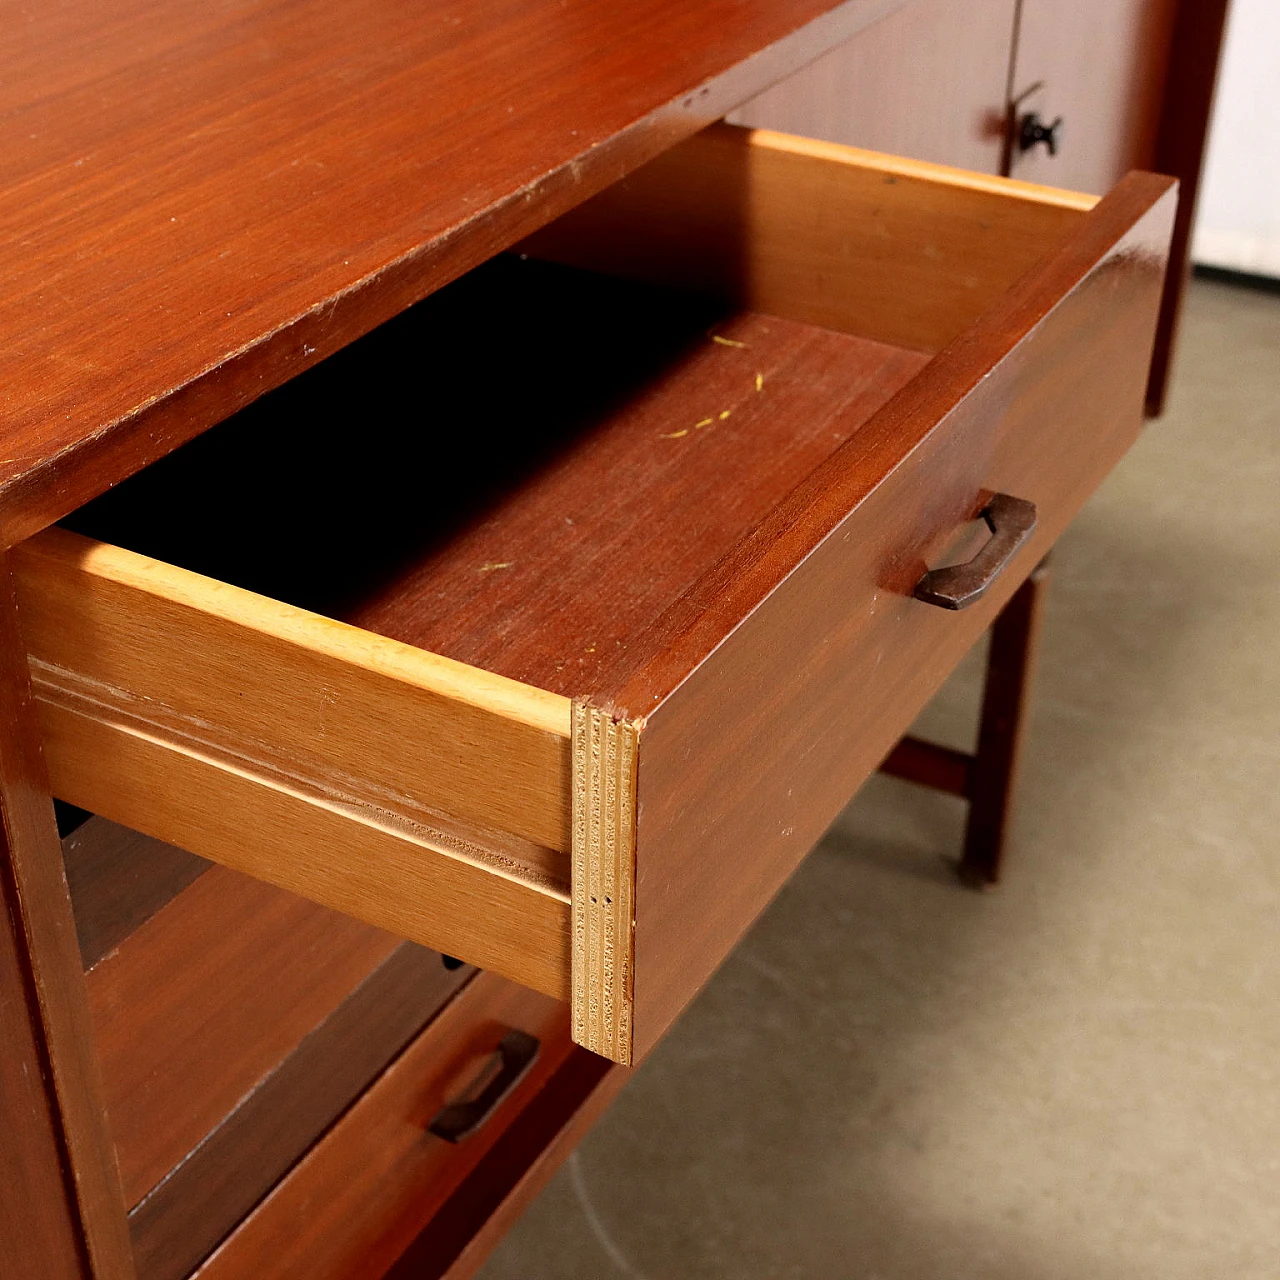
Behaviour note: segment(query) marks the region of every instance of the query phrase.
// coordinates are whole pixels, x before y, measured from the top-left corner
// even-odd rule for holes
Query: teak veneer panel
[[[126,1202],[132,1208],[193,1150],[292,1048],[398,948],[399,938],[222,867],[213,867],[179,895],[86,976],[97,1049],[102,1065],[107,1111],[118,1154]]]
[[[353,1274],[381,1275],[439,1210],[574,1051],[564,1008],[545,997],[513,987],[490,974],[480,974],[453,1000],[195,1274],[192,1280],[240,1280],[244,1277],[305,1277],[309,1280],[345,1280]],[[467,1093],[509,1029],[520,1029],[540,1040],[540,1053],[520,1084],[474,1134],[456,1145],[429,1133],[430,1120],[445,1102]]]
[[[62,839],[63,858],[73,909],[83,968],[91,969],[212,865],[206,860],[94,815]]]
[[[267,1073],[224,1120],[159,1185],[131,1210],[129,1227],[140,1280],[182,1280],[288,1172],[472,974],[468,969],[445,970],[439,954],[407,943],[399,946]]]
[[[752,921],[1137,435],[1175,200],[1171,180],[1138,173],[1126,179],[1039,268],[1027,275],[987,317],[954,343],[724,561],[653,631],[650,660],[614,699],[615,715],[642,720],[637,785],[634,1055],[646,1053]],[[913,600],[913,586],[960,526],[997,490],[1027,497],[1039,507],[1038,531],[991,593],[971,610],[952,615]]]
[[[903,0],[639,0],[621,10],[589,0],[505,0],[490,4],[370,5],[363,0],[235,0],[197,13],[180,0],[132,0],[108,6],[79,0],[29,7],[2,34],[6,74],[0,94],[0,272],[7,284],[0,305],[0,541],[12,545],[393,315],[897,7]]]
[[[58,832],[43,761],[35,700],[29,683],[12,557],[0,554],[0,812],[0,904],[5,916],[0,932],[0,1026],[6,1036],[0,1043],[0,1121],[1,1169],[15,1176],[14,1188],[47,1198],[25,1205],[22,1220],[14,1223],[15,1198],[7,1196],[0,1212],[0,1260],[8,1276],[44,1276],[59,1276],[96,1274],[132,1280],[133,1272],[116,1160],[103,1113],[103,1084],[95,1052],[71,901],[63,869]],[[25,1246],[32,1254],[11,1257]]]

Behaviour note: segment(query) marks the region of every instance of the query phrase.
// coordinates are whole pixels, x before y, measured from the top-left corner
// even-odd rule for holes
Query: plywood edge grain
[[[572,1034],[577,1043],[616,1062],[631,1063],[634,934],[635,831],[636,821],[635,794],[639,733],[635,723],[616,720],[609,712],[575,701],[573,708],[572,946]]]
[[[568,699],[129,551],[52,528],[23,544],[16,554],[24,631],[32,659],[134,699],[160,717],[233,753],[272,761],[288,773],[344,779],[347,791],[359,784],[394,808],[401,800],[553,850],[568,849]]]

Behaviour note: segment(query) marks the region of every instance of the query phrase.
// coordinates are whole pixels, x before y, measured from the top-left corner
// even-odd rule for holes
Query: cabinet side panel
[[[4,821],[0,887],[7,909],[0,965],[14,964],[0,993],[1,1057],[0,1082],[13,1086],[0,1094],[0,1108],[8,1125],[0,1136],[0,1169],[12,1161],[17,1167],[0,1185],[0,1196],[7,1201],[0,1223],[18,1236],[21,1255],[10,1270],[4,1251],[10,1242],[0,1234],[0,1273],[6,1276],[79,1274],[78,1248],[85,1247],[94,1275],[124,1280],[134,1275],[115,1156],[105,1125],[99,1069],[93,1045],[79,949],[29,686],[24,646],[19,631],[11,557],[0,560],[0,814]],[[74,1184],[75,1210],[71,1210],[54,1167],[55,1147],[63,1144]],[[32,1074],[10,1081],[9,1072],[25,1065]],[[83,1247],[67,1228],[83,1234]]]

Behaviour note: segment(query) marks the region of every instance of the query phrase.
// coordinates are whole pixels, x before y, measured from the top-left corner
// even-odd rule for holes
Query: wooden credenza
[[[5,540],[3,804],[6,925],[0,932],[0,1273],[7,1277],[466,1276],[662,1035],[1139,432],[1177,202],[1169,178],[1105,172],[1105,197],[1006,178],[1040,4],[792,0],[612,6],[526,1],[471,7],[272,2],[193,11],[176,3],[35,10],[6,49],[0,520]],[[1092,170],[1157,157],[1162,135],[1198,156],[1212,80],[1199,27],[1203,112],[1166,108],[1191,18],[1152,4],[1122,51],[1143,68],[1105,81],[1135,112],[1108,107]]]

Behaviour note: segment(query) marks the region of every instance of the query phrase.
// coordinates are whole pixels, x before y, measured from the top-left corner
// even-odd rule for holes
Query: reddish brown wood
[[[1152,167],[1179,178],[1181,197],[1173,234],[1170,269],[1162,302],[1148,394],[1148,412],[1159,415],[1163,408],[1175,353],[1183,297],[1190,270],[1190,246],[1230,0],[1178,0]]]
[[[66,5],[36,5],[5,28],[0,113],[0,273],[7,282],[0,308],[0,383],[6,390],[0,437],[0,543],[16,542],[393,315],[890,11],[902,0],[642,0],[621,10],[589,0],[510,0],[462,8],[437,0],[407,7],[343,0],[309,4],[236,0],[195,13],[180,0],[135,0],[109,7],[76,0]]]
[[[977,747],[970,773],[970,804],[963,855],[958,870],[963,881],[973,887],[992,887],[999,881],[1006,846],[1019,767],[1030,713],[1030,698],[1049,571],[1047,562],[1042,561],[1007,603],[992,626]]]
[[[1011,86],[1018,114],[1034,110],[1048,121],[1060,115],[1065,122],[1057,155],[1051,155],[1042,144],[1024,153],[1013,147],[1011,173],[1017,178],[1101,194],[1111,189],[1129,169],[1152,167],[1156,128],[1164,86],[1176,0],[1021,0]]]
[[[1000,172],[1005,134],[1005,108],[1016,0],[916,0],[745,105],[730,117],[733,121],[994,174]]]
[[[569,1040],[566,1010],[552,1000],[481,973],[420,1035],[195,1274],[202,1280],[240,1280],[244,1277],[306,1276],[308,1280],[348,1280],[352,1275],[382,1275],[433,1218],[575,1049]],[[514,1027],[539,1038],[542,1050],[528,1075],[478,1132],[457,1145],[431,1135],[426,1127],[443,1103],[473,1090],[477,1073],[491,1064],[495,1045]]]
[[[1136,434],[1174,198],[1168,180],[1134,174],[1103,202],[1062,249],[1011,291],[1004,305],[940,356],[751,534],[632,650],[652,655],[610,703],[641,722],[635,903],[635,1045],[637,1058],[650,1048],[1008,597]],[[994,490],[1036,501],[1041,524],[1007,578],[973,610],[949,615],[909,598],[925,566]]]
[[[82,963],[87,970],[122,943],[124,939],[203,873],[211,865],[205,860],[94,815],[62,839],[63,859],[73,907]]]
[[[962,880],[973,888],[988,888],[998,882],[1005,852],[1017,778],[1029,716],[1030,695],[1049,571],[1047,558],[1040,563],[1008,601],[991,627],[977,748],[971,753],[910,736],[900,739],[880,766],[881,773],[952,794],[970,801],[963,854],[957,868]]]
[[[899,740],[879,767],[879,771],[894,777],[967,799],[970,792],[973,754],[908,735]]]
[[[405,943],[386,960],[272,1070],[164,1181],[130,1212],[130,1233],[141,1280],[178,1280],[188,1274],[313,1144],[473,973],[467,969],[446,970],[437,953]]]
[[[74,921],[31,703],[24,644],[19,632],[11,567],[6,556],[0,560],[0,815],[4,821],[0,889],[6,909],[0,960],[0,1021],[8,1034],[0,1044],[0,1107],[7,1124],[0,1146],[10,1147],[0,1161],[29,1182],[4,1182],[4,1208],[0,1215],[0,1262],[25,1247],[37,1252],[13,1261],[13,1275],[76,1275],[86,1254],[96,1276],[127,1279],[132,1272],[119,1179],[102,1112],[102,1084],[95,1056]],[[68,1203],[69,1182],[74,1188],[74,1203]]]
[[[387,1280],[464,1280],[473,1275],[499,1241],[616,1096],[630,1076],[630,1071],[576,1047],[551,1079],[530,1102],[389,1271]]]
[[[1025,97],[1019,109],[1065,116],[1064,144],[1059,157],[1048,157],[1042,149],[1014,161],[1013,175],[1093,191],[1105,191],[1128,167],[1143,166],[1178,178],[1181,192],[1170,255],[1171,266],[1162,302],[1147,399],[1148,413],[1159,414],[1164,405],[1189,261],[1189,248],[1229,0],[1092,0],[1065,6],[1049,0],[1023,0],[1013,94],[1019,95],[1041,81],[1044,88]]]
[[[89,1275],[73,1185],[66,1163],[65,1141],[48,1061],[38,1003],[26,953],[27,939],[21,928],[7,842],[0,849],[0,895],[3,899],[3,913],[0,917],[0,1133],[0,1189],[0,1274],[13,1280],[78,1280]]]
[[[102,1063],[107,1111],[118,1152],[127,1205],[134,1206],[239,1106],[246,1096],[394,952],[399,940],[376,929],[218,866],[209,870],[136,931],[88,975],[97,1050]]]
[[[82,531],[384,634],[569,696],[610,688],[637,635],[927,362],[925,356],[855,337],[555,266],[508,258],[459,281],[405,317],[115,490],[71,521]],[[454,480],[422,503],[422,476],[438,466],[443,446]],[[350,448],[350,422],[362,421],[360,450]],[[405,420],[430,423],[436,430],[406,432]],[[222,517],[229,503],[238,513],[233,526]]]

